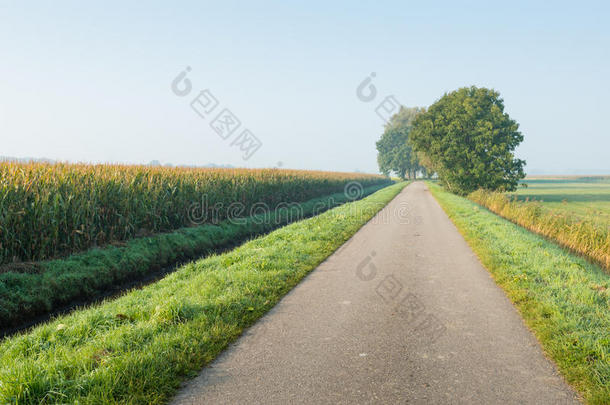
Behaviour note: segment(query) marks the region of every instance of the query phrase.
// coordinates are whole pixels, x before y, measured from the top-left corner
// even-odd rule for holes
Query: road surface
[[[276,404],[299,403],[322,404],[398,403],[445,404],[578,404],[577,397],[560,376],[501,289],[495,283],[430,193],[424,183],[416,182],[410,185],[339,250],[318,267],[265,316],[179,392],[174,404]]]

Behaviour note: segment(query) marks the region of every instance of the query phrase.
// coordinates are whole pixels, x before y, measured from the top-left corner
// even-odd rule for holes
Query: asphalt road
[[[273,309],[178,393],[174,404],[284,404],[288,403],[335,404],[384,403],[461,404],[578,404],[578,398],[559,375],[555,367],[544,355],[536,339],[525,326],[518,313],[481,264],[423,183],[417,182],[410,185],[345,245],[317,268]]]

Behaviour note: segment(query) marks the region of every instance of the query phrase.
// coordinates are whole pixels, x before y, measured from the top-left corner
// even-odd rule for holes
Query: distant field
[[[566,215],[573,215],[581,219],[590,219],[604,226],[610,226],[610,176],[597,176],[593,177],[529,177],[523,183],[527,184],[528,188],[521,188],[515,193],[520,200],[542,200],[545,207]]]

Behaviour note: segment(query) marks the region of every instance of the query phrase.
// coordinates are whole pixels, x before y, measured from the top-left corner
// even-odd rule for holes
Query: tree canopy
[[[413,150],[411,144],[408,142],[409,134],[412,128],[416,116],[425,110],[417,107],[413,108],[401,107],[400,111],[392,117],[386,125],[380,140],[376,144],[378,155],[378,162],[380,171],[386,175],[393,173],[402,178],[414,176],[417,171],[421,169],[417,155]]]
[[[504,103],[497,91],[473,86],[462,88],[444,95],[426,111],[416,116],[409,132],[409,141],[428,169],[436,172],[444,185],[453,192],[460,194],[466,194],[481,188],[494,190],[511,191],[516,189],[519,180],[525,177],[524,170],[525,161],[516,159],[513,152],[523,139],[523,135],[518,131],[519,125],[504,112]]]

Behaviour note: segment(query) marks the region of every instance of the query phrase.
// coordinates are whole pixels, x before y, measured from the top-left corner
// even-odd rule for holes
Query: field
[[[273,210],[281,203],[299,202],[343,191],[348,183],[355,182],[361,188],[383,183],[388,184],[389,180],[381,176],[361,174],[265,169],[204,169],[109,165],[29,164],[0,162],[0,264],[40,261],[138,237],[171,231],[196,224],[222,221],[230,216],[247,216],[253,209]]]
[[[362,200],[346,204],[309,219],[294,223],[243,245],[225,254],[212,256],[184,266],[159,282],[96,306],[60,317],[29,332],[6,339],[0,343],[0,403],[38,404],[43,403],[162,403],[167,401],[183,379],[191,376],[209,362],[245,329],[271,308],[300,280],[346,241],[407,185],[400,183],[385,188]]]
[[[543,206],[556,212],[577,217],[584,220],[589,219],[610,227],[610,177],[599,177],[553,177],[549,178],[537,177],[529,177],[522,183],[527,184],[527,188],[521,188],[515,193],[521,201],[532,200],[543,201]]]
[[[531,230],[554,240],[560,244],[600,264],[610,271],[610,177],[548,177],[546,178],[529,178],[522,182],[528,186],[520,189],[516,192],[507,194],[476,191],[469,196],[472,200],[500,215]]]
[[[251,238],[298,220],[319,214],[338,205],[364,197],[389,184],[390,180],[381,176],[357,174],[284,170],[253,170],[158,168],[139,166],[0,163],[0,334],[21,326],[38,316],[48,315],[58,310],[89,303],[140,281],[171,270],[177,264],[200,258],[217,250],[236,246]]]
[[[93,249],[64,258],[17,266],[9,266],[13,270],[0,273],[0,333],[14,329],[27,323],[32,318],[52,313],[59,309],[91,302],[98,298],[113,294],[131,285],[125,282],[139,282],[157,278],[159,269],[173,270],[175,265],[200,258],[220,250],[236,246],[255,236],[264,234],[284,225],[321,213],[351,200],[344,192],[310,200],[288,207],[234,220],[226,220],[219,223],[183,228],[176,231],[127,241],[124,245]],[[365,197],[384,187],[384,184],[362,188],[360,197]]]
[[[430,185],[431,191],[498,284],[504,289],[542,345],[546,354],[553,359],[567,380],[592,404],[607,404],[610,397],[610,282],[608,275],[598,266],[572,254],[553,243],[478,206],[467,199],[452,194],[435,185]]]

